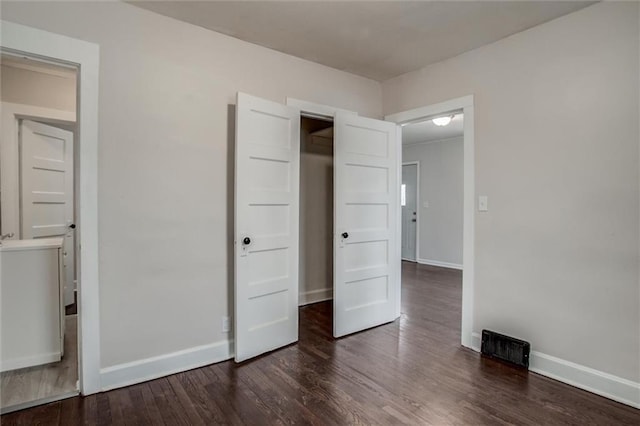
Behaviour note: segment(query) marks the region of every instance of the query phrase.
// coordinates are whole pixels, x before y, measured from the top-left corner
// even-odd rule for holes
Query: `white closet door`
[[[22,120],[20,127],[20,152],[21,164],[20,168],[21,206],[21,239],[27,239],[60,237],[64,238],[63,260],[65,281],[64,286],[65,306],[74,303],[75,235],[73,221],[73,172],[73,132],[29,120]]]
[[[399,267],[398,238],[399,182],[397,139],[397,125],[393,123],[337,113],[335,121],[334,170],[335,217],[334,272],[334,336],[338,337],[392,321],[397,317],[396,300],[399,296]]]
[[[292,343],[298,341],[298,265],[299,207],[300,113],[297,109],[247,95],[238,92],[236,124],[235,209],[235,361],[239,362]]]

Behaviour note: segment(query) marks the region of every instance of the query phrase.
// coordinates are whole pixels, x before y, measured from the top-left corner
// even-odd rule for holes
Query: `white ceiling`
[[[581,1],[304,1],[182,1],[130,1],[130,3],[152,11],[295,56],[359,75],[382,81],[462,53],[582,8],[595,2]]]
[[[452,121],[446,126],[437,126],[430,120],[417,123],[413,123],[402,127],[402,140],[403,144],[413,144],[423,142],[429,142],[463,136],[463,114],[459,113],[454,115]]]

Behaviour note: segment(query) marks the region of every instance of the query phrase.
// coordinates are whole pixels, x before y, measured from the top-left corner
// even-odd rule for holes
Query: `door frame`
[[[343,109],[335,107],[288,97],[286,99],[285,105],[295,107],[299,109],[302,117],[314,118],[326,121],[333,121],[337,113],[340,112],[350,114],[358,115],[358,112]]]
[[[287,97],[285,104],[299,109],[301,118],[304,117],[333,123],[338,112],[341,112],[349,114],[358,115],[358,112],[346,110],[331,106]],[[333,301],[334,295],[334,282],[332,282],[330,287],[332,296],[321,300],[329,300]],[[332,237],[331,244],[333,257],[334,246],[335,228],[332,231]],[[334,207],[332,222],[335,224],[335,205]],[[299,307],[307,304],[310,302],[300,303],[299,301]],[[334,157],[332,157],[332,163],[336,163]]]
[[[287,106],[291,106],[299,109],[301,118],[304,117],[333,123],[336,115],[338,111],[357,115],[357,112],[350,111],[327,105],[287,97],[285,103]],[[331,293],[331,298],[324,298],[321,300],[329,300],[333,301],[334,295],[334,282],[332,282],[330,287]],[[332,255],[334,250],[333,243],[335,229],[332,229],[332,241],[331,239]],[[334,208],[332,222],[335,223],[335,205]],[[308,302],[301,303],[299,300],[299,307],[308,304]],[[336,162],[335,161],[332,155],[332,163]],[[301,164],[301,171],[302,169],[302,162]]]
[[[392,121],[402,126],[412,123],[423,121],[435,116],[455,111],[462,110],[464,115],[464,157],[463,224],[463,268],[462,291],[461,340],[461,345],[478,351],[473,344],[473,336],[474,326],[473,322],[474,300],[475,254],[474,246],[475,232],[475,167],[474,144],[474,95],[469,95],[385,116],[385,120]]]
[[[78,324],[78,356],[79,390],[84,396],[101,391],[100,370],[99,280],[98,233],[98,112],[99,45],[2,20],[0,22],[1,30],[0,47],[3,52],[20,55],[77,69],[77,106],[78,120],[76,142],[78,164],[76,177],[79,189],[76,193],[76,220],[78,225],[76,237],[76,247],[82,247],[77,252]]]
[[[419,236],[420,234],[420,222],[419,218],[420,204],[420,161],[409,161],[407,162],[402,162],[402,167],[412,165],[416,165],[416,223],[415,247],[416,249],[415,256],[415,260],[411,260],[402,258],[402,260],[410,261],[418,263],[419,256],[420,240]]]

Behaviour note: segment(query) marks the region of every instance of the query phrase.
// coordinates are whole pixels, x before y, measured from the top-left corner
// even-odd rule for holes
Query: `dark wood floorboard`
[[[300,308],[300,342],[240,365],[229,361],[85,398],[78,397],[2,416],[2,425],[202,425],[219,424],[242,425],[332,424],[533,425],[640,425],[640,411],[538,375],[480,357],[477,353],[460,347],[461,273],[455,270],[403,263],[402,317],[396,322],[336,340],[332,337],[332,303],[326,302]]]

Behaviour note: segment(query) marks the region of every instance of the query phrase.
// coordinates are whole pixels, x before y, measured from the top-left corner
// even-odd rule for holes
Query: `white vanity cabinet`
[[[5,240],[0,247],[0,371],[5,371],[59,361],[63,355],[64,341],[64,318],[62,237],[49,239],[19,240]]]

